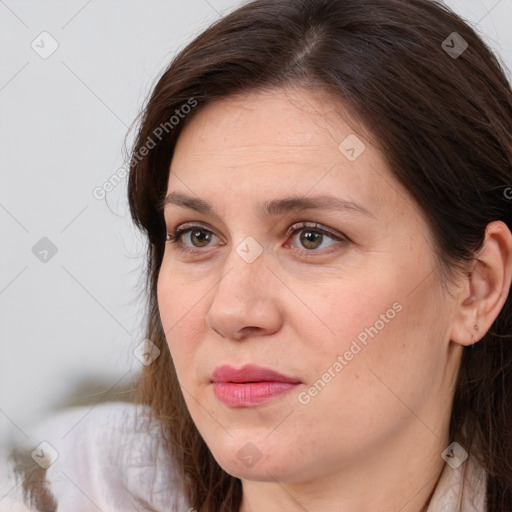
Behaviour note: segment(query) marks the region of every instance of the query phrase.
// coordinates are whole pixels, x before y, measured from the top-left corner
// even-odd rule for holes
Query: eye
[[[189,227],[185,225],[173,233],[167,233],[166,242],[170,242],[176,245],[176,247],[179,251],[192,253],[195,252],[195,248],[199,248],[207,246],[207,243],[212,240],[212,236],[215,237],[217,236],[211,231],[199,225],[192,225]],[[185,234],[190,234],[189,240],[192,240],[192,247],[184,245],[182,239]]]
[[[349,239],[315,223],[310,223],[302,222],[291,227],[286,234],[288,236],[292,235],[292,239],[299,235],[299,242],[304,249],[297,250],[305,255],[313,255],[308,253],[318,252],[326,246],[322,247],[326,238],[343,246],[349,243]],[[181,228],[167,234],[166,242],[170,242],[175,245],[177,250],[184,253],[200,253],[202,248],[207,247],[214,237],[218,237],[212,231],[200,225],[183,225]],[[186,234],[191,245],[186,245],[182,242]],[[326,247],[337,244],[333,243]],[[327,253],[322,250],[321,254]]]
[[[302,252],[309,253],[319,251],[327,246],[321,247],[327,238],[333,241],[338,242],[338,245],[346,245],[349,241],[347,238],[315,223],[310,223],[304,222],[292,226],[288,233],[292,235],[292,238],[298,237],[300,245],[307,250]],[[326,247],[329,247],[337,244],[333,243]],[[322,255],[327,252],[322,251]]]

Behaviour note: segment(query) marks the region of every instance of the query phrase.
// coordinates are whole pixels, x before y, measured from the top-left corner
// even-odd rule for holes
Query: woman
[[[39,506],[54,509],[112,510],[190,510],[220,512],[377,510],[409,512],[466,511],[510,512],[512,508],[512,317],[509,291],[512,278],[512,91],[499,62],[473,30],[443,5],[427,0],[256,0],[236,10],[202,33],[175,58],[156,86],[142,116],[130,162],[129,199],[133,220],[148,235],[148,341],[143,352],[146,362],[138,390],[137,405],[104,404],[75,430],[48,469],[46,484],[39,473]],[[47,433],[74,424],[70,413],[41,429]],[[88,498],[68,498],[72,485]],[[59,467],[70,483],[56,482]],[[86,457],[78,447],[95,451]],[[87,469],[69,475],[78,465]]]

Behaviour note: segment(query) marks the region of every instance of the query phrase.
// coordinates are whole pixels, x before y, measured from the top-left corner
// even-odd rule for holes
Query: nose
[[[220,336],[238,341],[249,336],[262,336],[274,333],[279,329],[282,323],[282,317],[277,290],[283,286],[267,265],[263,253],[254,261],[247,263],[234,249],[225,262],[223,276],[217,284],[213,294],[211,305],[206,316],[206,325]]]

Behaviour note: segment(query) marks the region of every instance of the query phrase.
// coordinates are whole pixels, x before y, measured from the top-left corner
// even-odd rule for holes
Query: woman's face
[[[306,91],[279,90],[271,93],[252,93],[212,104],[200,111],[181,134],[173,157],[167,193],[176,195],[164,208],[168,233],[191,227],[174,243],[167,241],[158,281],[158,301],[162,323],[184,397],[195,424],[219,464],[230,474],[249,480],[302,482],[380,457],[407,438],[414,438],[420,451],[441,441],[437,434],[449,416],[450,394],[459,354],[449,341],[455,301],[443,291],[436,279],[430,232],[414,201],[392,175],[382,154],[336,115],[342,108],[326,96]],[[213,384],[212,373],[223,364],[239,369],[251,363],[290,377],[291,384]],[[182,196],[211,207],[211,211],[183,206]],[[417,450],[412,442],[399,458],[401,464]],[[274,380],[255,374],[246,380]],[[296,202],[281,202],[294,196]]]

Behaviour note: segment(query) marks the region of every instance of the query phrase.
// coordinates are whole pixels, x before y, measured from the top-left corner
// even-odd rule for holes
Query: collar
[[[453,468],[448,464],[445,465],[426,512],[487,512],[485,503],[486,497],[486,493],[487,475],[484,469],[472,454],[457,468]]]

